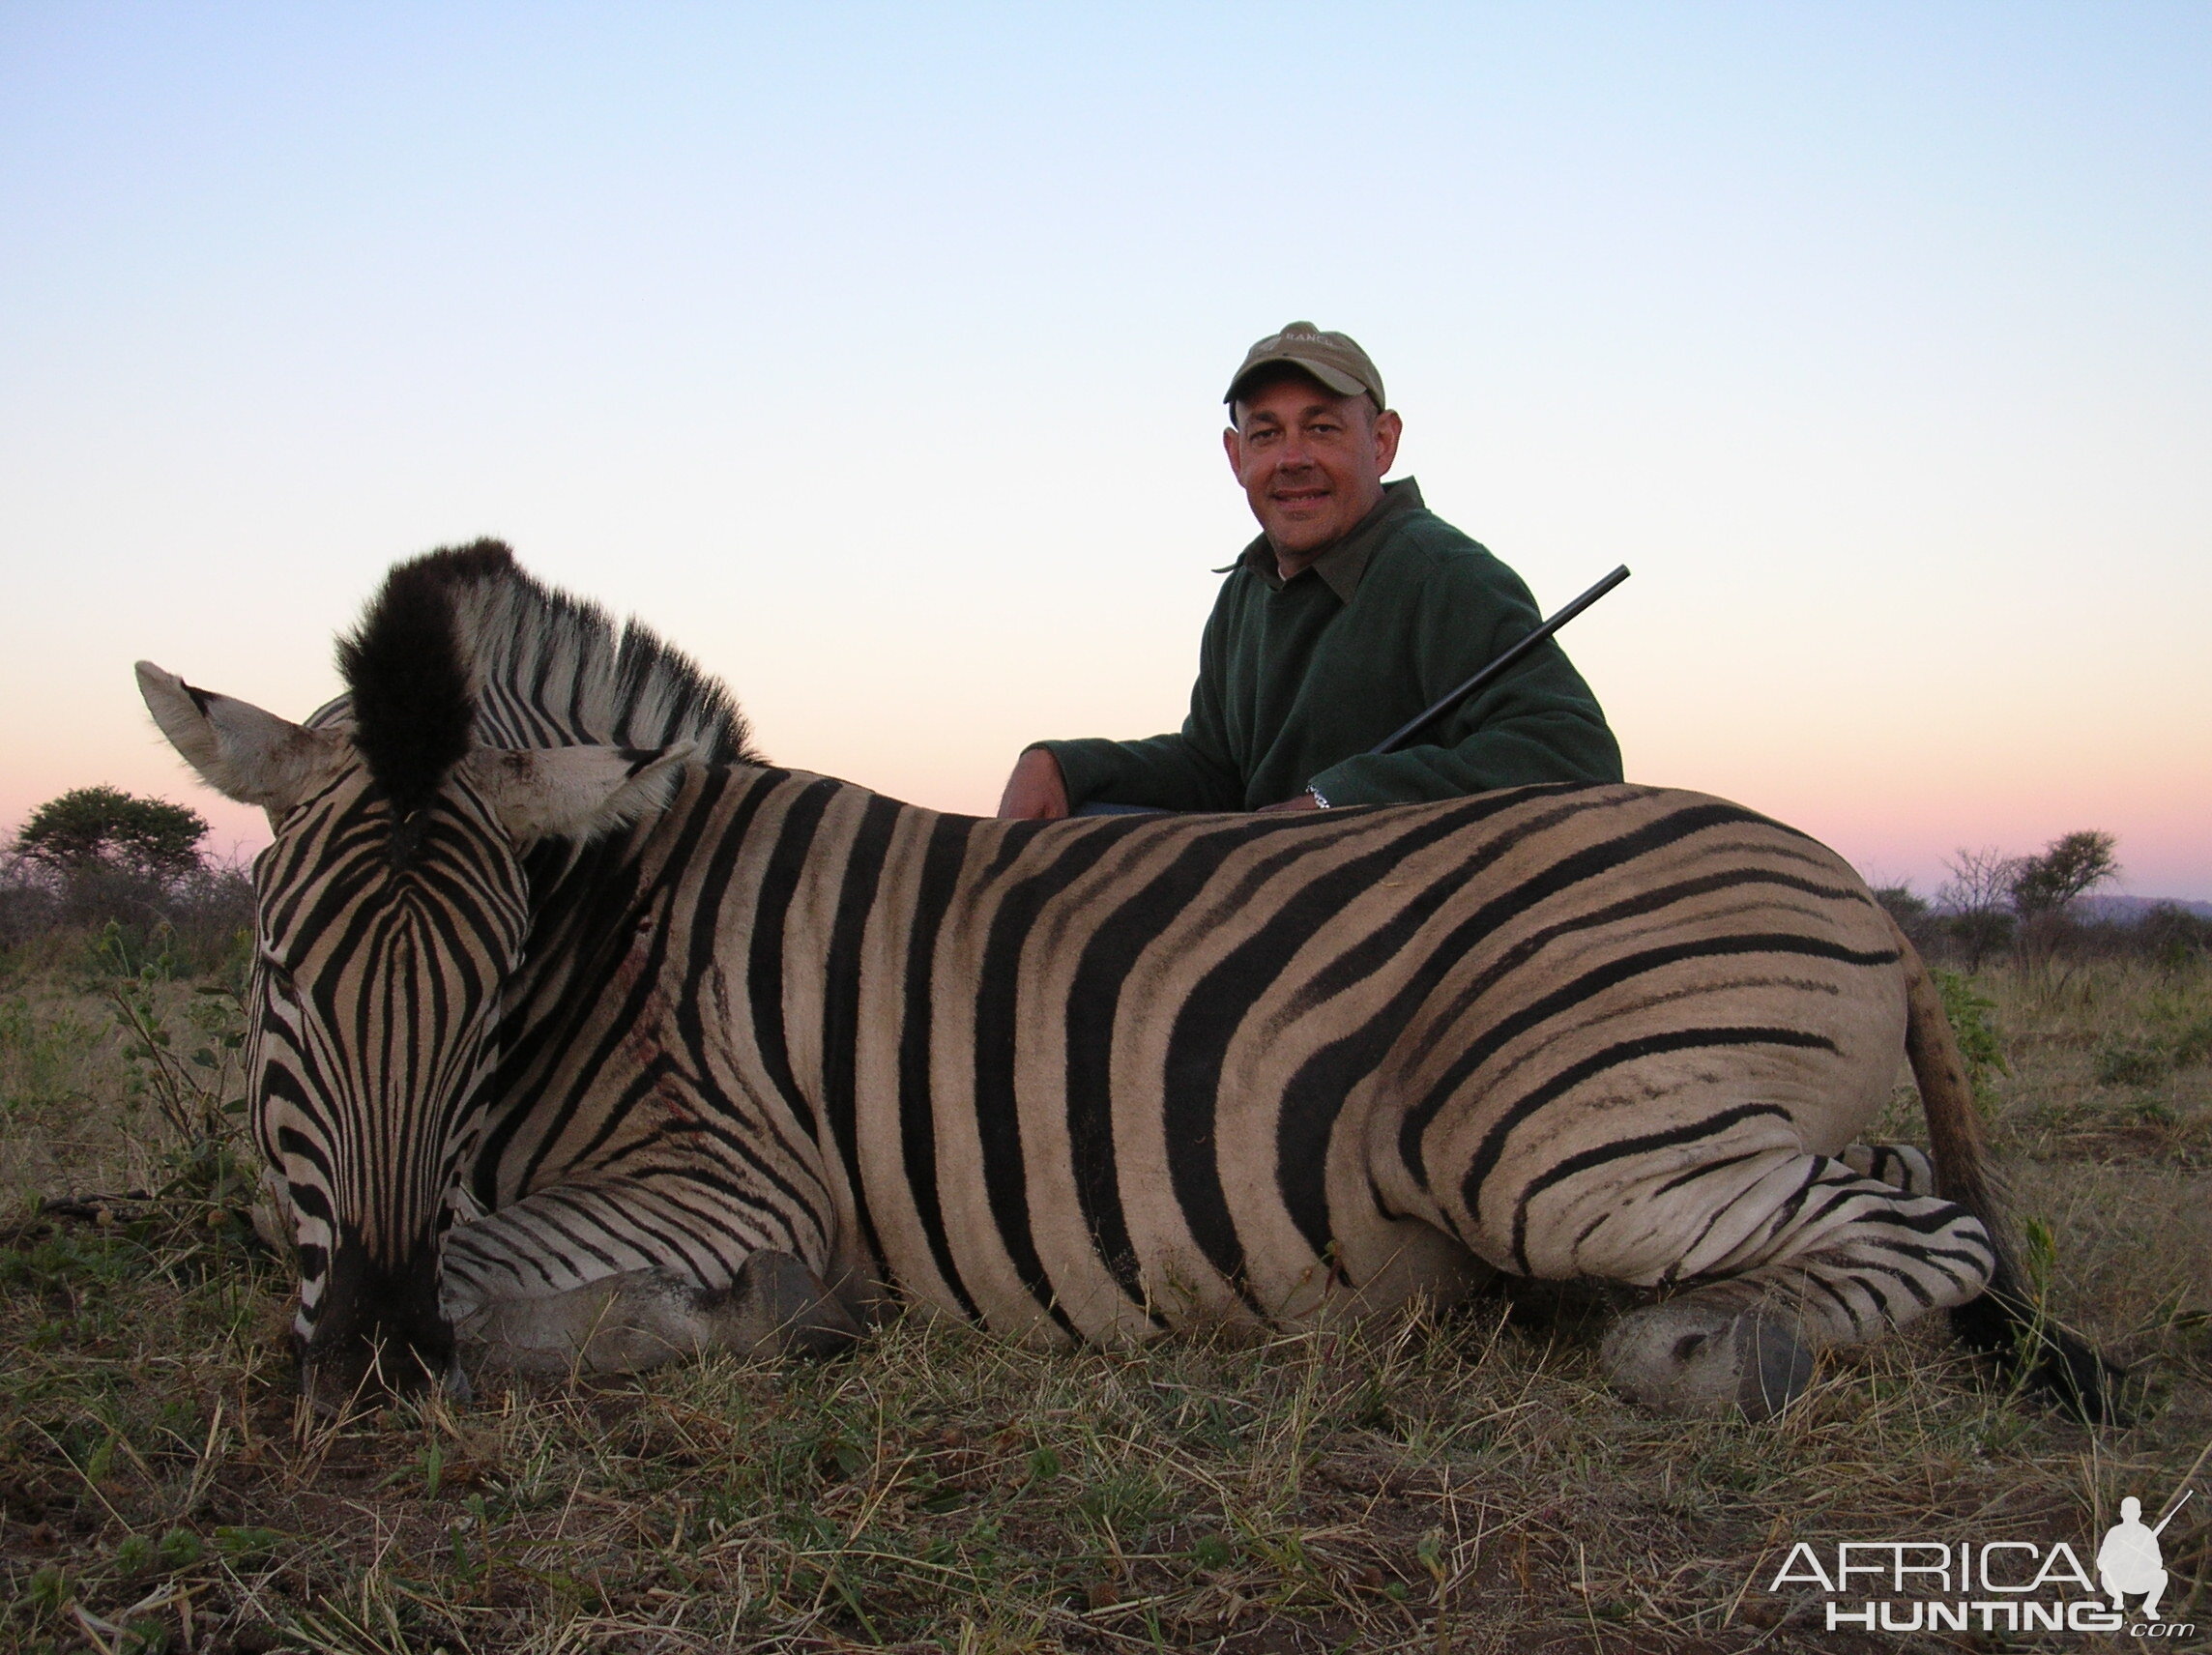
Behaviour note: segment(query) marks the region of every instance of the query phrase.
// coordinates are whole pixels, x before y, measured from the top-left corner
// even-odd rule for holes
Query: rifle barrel
[[[1369,750],[1369,756],[1380,756],[1395,750],[1415,733],[1497,677],[1631,575],[1627,566],[1620,565],[1480,670]]]
[[[2154,1536],[2162,1534],[2164,1529],[2193,1495],[2194,1489],[2185,1491],[2182,1497],[2152,1530]]]

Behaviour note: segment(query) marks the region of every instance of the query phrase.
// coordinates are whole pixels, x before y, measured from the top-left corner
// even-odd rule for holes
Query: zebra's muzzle
[[[453,1329],[438,1305],[438,1259],[435,1244],[425,1243],[395,1267],[375,1262],[356,1243],[346,1243],[334,1256],[313,1326],[301,1350],[301,1388],[319,1413],[336,1414],[438,1385],[454,1394],[467,1395],[467,1381],[459,1367]]]

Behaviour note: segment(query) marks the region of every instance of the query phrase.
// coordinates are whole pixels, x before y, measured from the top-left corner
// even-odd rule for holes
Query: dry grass
[[[915,1318],[831,1364],[691,1363],[620,1385],[498,1390],[321,1428],[295,1411],[281,1342],[288,1279],[220,1200],[110,1205],[105,1222],[36,1215],[33,1197],[149,1186],[170,1166],[152,1112],[129,1113],[101,1002],[48,978],[0,991],[0,1647],[223,1651],[912,1649],[1912,1649],[1924,1640],[1821,1632],[1809,1602],[1763,1590],[1791,1543],[1838,1538],[2068,1539],[2080,1548],[2130,1492],[2160,1504],[2212,1441],[2212,1337],[2207,1336],[2212,1074],[2188,1031],[2212,1013],[2212,980],[2112,967],[1988,980],[2013,1067],[1993,1089],[1998,1137],[2031,1234],[2056,1238],[2047,1270],[2056,1310],[2141,1369],[2135,1423],[2092,1433],[2003,1393],[1929,1328],[1829,1362],[1814,1394],[1777,1424],[1678,1423],[1639,1416],[1602,1389],[1593,1360],[1608,1295],[1575,1289],[1483,1300],[1451,1319],[1288,1337],[1254,1348],[1186,1342],[1133,1355],[1030,1353]],[[2206,1498],[2200,1495],[2166,1533],[2175,1620],[2209,1620]]]

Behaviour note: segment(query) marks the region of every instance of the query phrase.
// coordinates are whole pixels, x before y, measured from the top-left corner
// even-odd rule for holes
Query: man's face
[[[1304,375],[1293,374],[1264,383],[1233,407],[1237,422],[1223,434],[1228,457],[1255,515],[1282,559],[1295,562],[1341,537],[1374,508],[1382,495],[1382,479],[1394,461],[1401,426],[1396,412],[1376,413],[1368,397],[1336,395]]]

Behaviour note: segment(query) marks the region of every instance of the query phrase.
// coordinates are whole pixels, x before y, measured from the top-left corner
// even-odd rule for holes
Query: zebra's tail
[[[1984,1293],[1949,1312],[1954,1331],[1969,1349],[1992,1358],[2085,1422],[2100,1423],[2111,1417],[2120,1372],[2080,1337],[2055,1324],[2025,1291],[2018,1264],[2018,1247],[2005,1215],[2001,1190],[1990,1157],[1973,1091],[1937,986],[1915,948],[1891,921],[1906,981],[1908,1003],[1906,1048],[1928,1124],[1938,1195],[1965,1208],[1985,1225],[1995,1255],[1995,1265]]]

